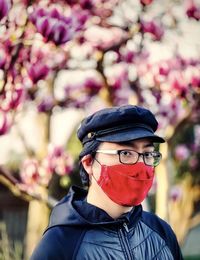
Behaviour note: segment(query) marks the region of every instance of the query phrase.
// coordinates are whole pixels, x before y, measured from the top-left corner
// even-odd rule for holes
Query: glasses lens
[[[144,153],[144,158],[145,164],[152,166],[157,166],[159,163],[161,159],[162,158],[161,153],[154,151],[156,152],[150,152]]]
[[[119,152],[119,159],[121,163],[126,164],[134,164],[138,161],[139,157],[140,154],[135,151],[131,150],[122,150],[120,151]],[[161,153],[157,152],[158,151],[154,151],[152,152],[147,152],[143,153],[143,157],[144,161],[145,164],[151,166],[157,166],[159,163],[162,157]]]
[[[120,150],[119,156],[120,162],[124,164],[133,164],[137,162],[138,158],[138,153],[134,151],[128,150],[122,150],[121,152]]]

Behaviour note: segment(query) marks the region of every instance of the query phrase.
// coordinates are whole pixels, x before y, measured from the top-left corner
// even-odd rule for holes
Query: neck
[[[90,186],[88,192],[87,198],[87,202],[93,205],[102,209],[109,215],[114,219],[116,219],[120,217],[123,214],[130,211],[133,208],[131,207],[127,207],[117,204],[110,199],[97,184],[93,182]]]

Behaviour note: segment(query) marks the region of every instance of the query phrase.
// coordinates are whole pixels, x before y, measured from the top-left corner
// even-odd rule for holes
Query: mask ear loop
[[[103,165],[94,157],[94,160],[101,166]]]
[[[100,189],[101,187],[101,189],[104,193],[105,195],[109,197],[109,193],[108,195],[107,192],[105,192],[102,188],[102,182],[104,181],[102,177],[102,181],[100,183],[99,180],[97,180],[93,174],[93,172],[91,175],[93,179],[94,179],[96,183],[99,187]],[[97,163],[101,166],[101,170],[100,177],[101,179],[102,171],[102,167],[105,165],[102,165],[94,156],[94,160],[98,162]]]
[[[91,175],[92,177],[100,188],[101,188],[101,185],[98,180],[97,180],[93,174],[93,172]],[[101,172],[102,172],[102,166],[103,166],[94,156],[94,160],[101,166]],[[101,176],[102,173],[100,173]]]

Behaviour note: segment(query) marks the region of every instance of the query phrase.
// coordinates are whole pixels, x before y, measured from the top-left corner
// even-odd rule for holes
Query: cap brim
[[[165,141],[163,138],[158,136],[151,132],[146,129],[142,128],[133,128],[135,129],[131,129],[119,132],[111,133],[107,135],[102,136],[98,136],[97,135],[96,140],[100,141],[111,142],[123,142],[136,140],[140,139],[147,138],[151,139],[153,142],[158,143],[164,143]]]

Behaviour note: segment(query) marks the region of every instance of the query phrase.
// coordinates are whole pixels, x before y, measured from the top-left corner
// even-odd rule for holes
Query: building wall
[[[7,188],[0,184],[0,259],[6,259],[4,260],[15,259],[23,259],[23,253],[25,248],[25,244],[26,228],[27,222],[28,202],[25,201],[19,198],[14,196]]]

